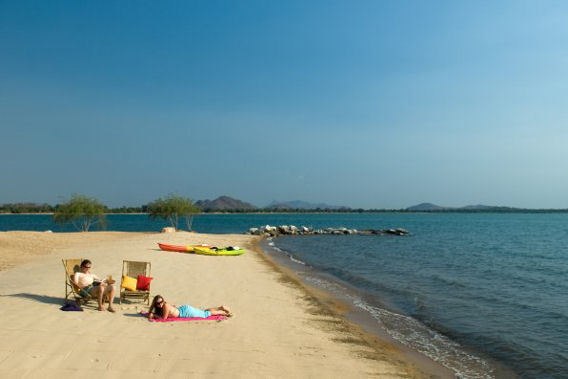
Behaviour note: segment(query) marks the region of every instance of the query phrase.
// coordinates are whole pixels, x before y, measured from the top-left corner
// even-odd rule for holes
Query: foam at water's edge
[[[493,370],[486,361],[466,351],[457,343],[429,328],[417,320],[410,317],[395,313],[367,302],[340,284],[339,279],[337,282],[323,278],[315,271],[310,274],[305,273],[299,276],[309,284],[327,291],[334,295],[347,300],[355,307],[367,313],[376,323],[376,327],[385,331],[389,336],[403,345],[428,357],[434,361],[453,371],[457,377],[462,378],[489,379],[494,377]],[[287,257],[290,261],[303,267],[308,267],[305,262],[295,258],[291,253],[275,246],[274,242],[270,239],[266,242],[270,250]]]
[[[273,250],[283,254],[289,257],[290,260],[295,263],[306,266],[306,263],[294,257],[293,255],[286,251],[275,246],[274,242],[273,242],[271,237],[266,240],[270,241],[266,244]]]
[[[370,305],[358,296],[352,294],[345,288],[339,284],[314,276],[303,276],[304,280],[308,283],[350,300],[353,306],[363,310],[372,316],[381,328],[385,330],[392,338],[406,346],[425,355],[453,371],[460,378],[481,378],[485,379],[494,378],[493,370],[486,361],[466,351],[457,343],[429,328],[417,320],[410,317],[395,313],[376,306]]]
[[[302,261],[294,258],[294,257],[290,255],[290,260],[296,263],[303,265],[305,265],[305,262]]]

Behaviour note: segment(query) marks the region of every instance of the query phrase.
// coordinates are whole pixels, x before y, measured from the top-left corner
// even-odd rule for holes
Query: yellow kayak
[[[244,254],[244,249],[237,247],[216,248],[198,247],[193,247],[193,253],[198,254],[206,255],[221,256],[235,256]]]

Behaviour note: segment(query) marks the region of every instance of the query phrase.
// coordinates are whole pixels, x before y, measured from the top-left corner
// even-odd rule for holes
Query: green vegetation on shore
[[[190,199],[174,195],[170,195],[164,199],[158,199],[148,204],[147,209],[151,218],[160,218],[169,221],[171,226],[178,230],[178,227],[180,218],[184,220],[188,231],[191,231],[193,218],[194,214],[200,213],[200,209],[194,205],[192,200]]]
[[[69,201],[53,206],[53,220],[57,223],[63,224],[70,223],[79,231],[87,232],[92,226],[96,225],[102,229],[106,229],[106,215],[109,209],[96,199],[82,195],[74,194]],[[148,204],[146,207],[147,212],[151,218],[160,218],[169,221],[171,226],[178,230],[180,218],[185,220],[185,224],[188,231],[191,231],[193,216],[195,214],[200,213],[200,209],[194,205],[192,200],[187,198],[175,195],[170,195],[163,199],[160,198]],[[138,210],[135,208],[126,208],[122,207],[120,213],[129,213],[124,211],[129,209]],[[19,213],[27,207],[14,207]],[[37,208],[28,204],[27,210]]]
[[[340,209],[324,209],[318,208],[314,209],[294,208],[269,208],[243,209],[200,209],[198,213],[256,213],[260,214],[277,213],[568,213],[568,209],[536,209],[501,207],[489,207],[482,209],[468,209],[458,208],[452,209],[448,208],[433,210],[418,210],[406,208],[396,209],[368,209],[344,207]],[[58,205],[27,203],[9,203],[0,205],[0,214],[50,214],[54,213]],[[104,214],[150,214],[149,208],[149,204],[140,206],[125,206],[110,208],[103,205]]]
[[[96,199],[87,197],[88,196],[74,194],[69,201],[57,205],[54,210],[53,217],[54,221],[61,224],[70,223],[78,230],[85,232],[87,232],[92,226],[97,225],[102,229],[106,228],[105,206]]]

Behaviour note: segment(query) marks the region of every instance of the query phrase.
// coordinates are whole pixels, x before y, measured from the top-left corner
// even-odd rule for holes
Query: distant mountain
[[[505,206],[497,206],[477,205],[470,205],[456,209],[462,210],[485,211],[519,211],[524,209],[522,208],[517,208]]]
[[[214,211],[235,210],[250,211],[258,209],[256,206],[228,196],[221,196],[214,200],[199,200],[195,202],[195,205],[204,211]]]
[[[422,203],[417,205],[406,208],[407,211],[423,212],[450,211],[473,211],[490,212],[497,211],[502,212],[519,211],[523,209],[517,208],[502,206],[475,205],[469,205],[462,207],[446,207],[437,205],[430,203]]]
[[[330,209],[334,210],[345,209],[349,209],[348,207],[331,205],[324,203],[311,203],[299,200],[292,201],[282,202],[274,201],[265,208],[274,209],[279,209],[283,210],[292,209],[303,209],[307,210],[324,209]]]
[[[443,210],[452,209],[451,208],[439,206],[431,203],[423,203],[416,205],[406,208],[407,211],[439,211]]]

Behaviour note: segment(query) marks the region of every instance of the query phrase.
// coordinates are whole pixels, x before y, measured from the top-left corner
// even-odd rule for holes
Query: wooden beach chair
[[[89,294],[82,292],[80,288],[73,283],[73,277],[75,273],[80,271],[80,266],[83,259],[62,259],[63,264],[65,271],[65,301],[69,300],[72,296],[79,306],[82,303],[86,303],[91,300],[97,300]]]
[[[150,301],[150,290],[132,290],[123,288],[122,283],[123,285],[126,276],[135,279],[140,275],[146,277],[150,277],[151,273],[151,262],[135,261],[131,261],[123,260],[122,281],[120,291],[120,296],[119,303],[122,304],[122,301],[128,298],[141,299],[149,305]]]

